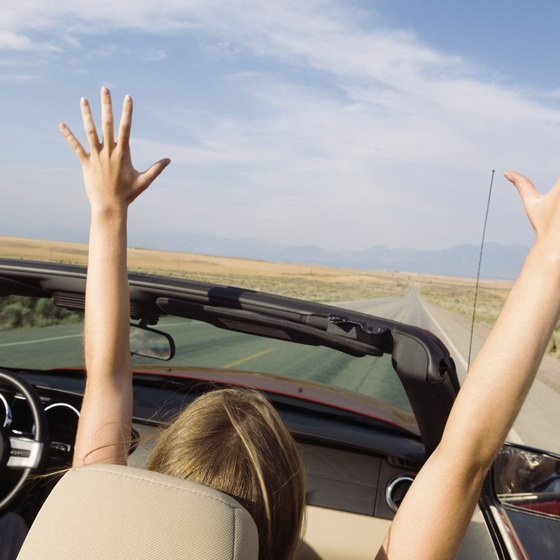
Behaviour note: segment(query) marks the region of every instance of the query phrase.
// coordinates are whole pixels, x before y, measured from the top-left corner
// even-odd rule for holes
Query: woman
[[[526,177],[511,171],[505,175],[517,188],[537,237],[536,241],[492,331],[472,366],[451,412],[441,442],[417,476],[398,512],[377,559],[433,559],[452,558],[456,555],[478,499],[482,482],[509,430],[530,387],[560,311],[560,183],[542,197]],[[117,144],[114,139],[110,93],[104,88],[101,93],[103,142],[99,141],[88,103],[81,100],[82,115],[90,149],[88,154],[65,124],[61,130],[80,160],[92,213],[85,321],[85,348],[88,377],[76,443],[74,466],[95,462],[126,464],[126,442],[130,433],[132,400],[131,368],[128,341],[129,308],[126,269],[126,222],[128,205],[151,184],[169,163],[167,159],[160,160],[142,174],[132,167],[129,146],[132,100],[125,97]],[[303,505],[302,471],[293,442],[272,409],[263,398],[262,407],[244,415],[273,417],[265,429],[277,434],[267,452],[276,457],[288,449],[293,453],[283,466],[280,479],[292,486],[280,504],[267,500],[280,480],[270,481],[273,473],[260,465],[260,452],[252,444],[258,439],[257,432],[237,433],[236,446],[242,448],[252,464],[253,495],[260,495],[262,516],[252,512],[258,524],[261,542],[261,558],[289,558],[293,555],[301,524]],[[185,458],[170,461],[170,451],[188,436],[179,434],[181,423],[173,423],[160,441],[148,467],[180,476],[205,476],[210,458],[201,456],[193,460],[196,467],[183,469]],[[290,529],[277,539],[277,510],[286,516],[286,506],[290,511]],[[241,395],[228,399],[229,405],[220,404],[235,432],[238,422],[226,411]],[[214,450],[222,430],[218,430],[204,444]],[[211,485],[222,476],[217,472],[201,481]],[[188,453],[203,444],[196,436],[188,446]],[[169,470],[165,465],[171,462],[177,467]]]

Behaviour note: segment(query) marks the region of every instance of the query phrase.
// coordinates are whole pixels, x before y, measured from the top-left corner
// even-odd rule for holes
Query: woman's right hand
[[[421,557],[425,559],[455,558],[479,497],[483,481],[514,421],[533,382],[548,341],[560,314],[560,182],[545,195],[541,195],[527,177],[515,172],[509,172],[504,176],[516,186],[537,238],[491,332],[476,357],[461,388],[448,418],[440,444],[421,469],[400,506],[377,559],[394,560]]]
[[[531,180],[521,173],[511,171],[505,173],[505,177],[514,184],[522,200],[526,213],[535,232],[537,245],[541,245],[546,244],[546,249],[552,252],[552,256],[556,256],[560,258],[560,182],[556,183],[549,192],[545,195],[540,194]]]

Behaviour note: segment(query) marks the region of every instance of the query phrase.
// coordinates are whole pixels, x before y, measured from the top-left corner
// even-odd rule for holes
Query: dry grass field
[[[435,277],[430,279],[424,277],[421,290],[422,297],[428,301],[472,320],[475,291],[475,280],[466,279],[439,278]],[[475,322],[490,328],[495,322],[509,292],[513,282],[481,281],[478,290]],[[560,359],[560,322],[559,320],[548,344],[547,353],[552,356]]]
[[[468,318],[472,318],[473,306],[475,295],[475,281],[471,279],[466,279],[443,277],[436,277],[428,278],[424,277],[421,290],[422,297],[426,300]],[[476,322],[490,327],[496,320],[511,287],[512,282],[484,281],[480,282],[477,298]]]
[[[407,275],[394,273],[375,273],[287,263],[274,263],[256,260],[209,256],[185,253],[165,252],[133,248],[128,249],[128,263],[131,270],[148,273],[157,273],[248,288],[315,301],[342,301],[406,295],[409,285]],[[86,264],[88,246],[81,244],[56,242],[7,237],[0,237],[0,256],[12,258],[22,258],[74,264]]]
[[[470,320],[472,316],[475,284],[474,280],[414,274],[364,271],[285,263],[273,263],[264,261],[130,248],[128,252],[130,270],[149,273],[162,273],[168,275],[248,288],[315,301],[332,302],[403,296],[407,294],[411,282],[421,285],[421,295],[425,300],[458,314]],[[87,257],[87,245],[79,244],[25,239],[0,236],[0,255],[4,257],[43,260],[66,263],[85,264]],[[482,281],[478,292],[476,322],[490,327],[497,317],[511,286],[511,282]],[[557,327],[549,344],[548,353],[560,358],[560,326]]]

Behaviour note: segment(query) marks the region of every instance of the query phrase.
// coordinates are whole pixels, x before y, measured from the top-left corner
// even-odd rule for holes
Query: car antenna
[[[470,368],[473,338],[477,303],[480,278],[480,274],[484,247],[486,230],[489,212],[494,179],[495,170],[492,170],[487,203],[483,228],[480,250],[477,274],[475,288],[475,293],[473,307],[473,311],[471,328],[468,359],[467,366],[467,372]]]

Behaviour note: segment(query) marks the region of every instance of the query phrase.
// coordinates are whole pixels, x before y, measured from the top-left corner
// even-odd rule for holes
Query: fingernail
[[[108,95],[110,93],[108,88],[104,86],[101,89],[101,93],[104,95]]]
[[[88,104],[88,102],[86,98],[84,97],[83,96],[80,100],[81,105],[83,106],[87,106]]]
[[[513,179],[513,174],[510,172],[506,172],[505,174],[504,172],[504,177],[509,180],[512,181]]]
[[[127,96],[126,94],[124,101],[128,103],[132,101],[132,100],[131,96],[127,94]]]

